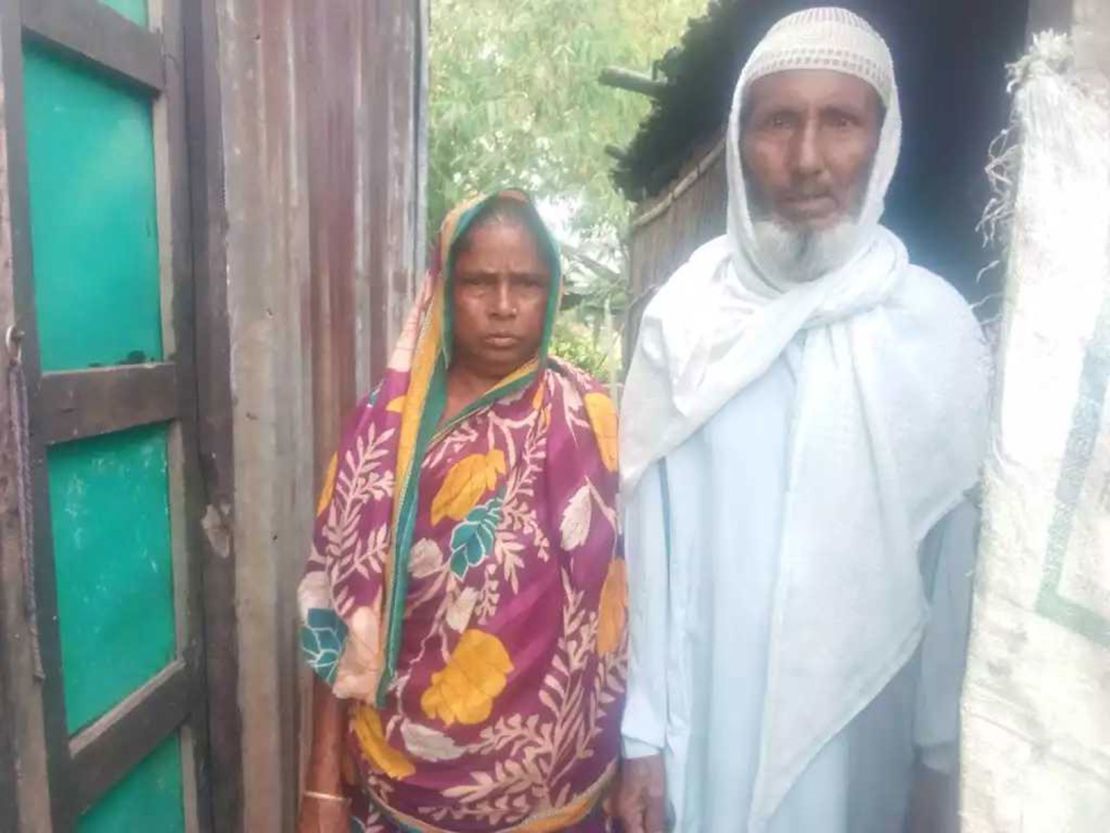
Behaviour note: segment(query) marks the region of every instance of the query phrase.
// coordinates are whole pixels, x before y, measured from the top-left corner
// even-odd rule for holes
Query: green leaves
[[[457,577],[464,578],[470,567],[477,565],[492,551],[502,513],[502,498],[497,496],[471,510],[463,521],[459,522],[452,533],[450,567]]]
[[[428,213],[433,229],[453,204],[468,196],[506,185],[522,185],[542,199],[567,200],[576,206],[570,225],[578,234],[615,236],[626,222],[628,203],[612,189],[609,177],[611,161],[604,153],[605,144],[625,146],[650,108],[649,98],[600,86],[597,79],[602,68],[613,65],[645,70],[682,36],[687,18],[704,13],[707,0],[518,0],[510,5],[500,0],[432,0]]]
[[[554,355],[572,364],[600,381],[608,380],[619,364],[619,356],[605,350],[599,344],[597,339],[592,339],[583,326],[572,321],[567,316],[561,316],[554,329],[551,350]]]
[[[500,0],[433,0],[430,51],[428,208],[429,237],[450,208],[466,197],[507,186],[523,186],[548,205],[557,205],[567,217],[562,230],[568,308],[555,339],[554,352],[603,379],[619,364],[618,340],[608,332],[626,305],[626,280],[620,236],[626,225],[630,205],[614,188],[609,177],[613,162],[605,152],[606,144],[625,148],[652,106],[648,97],[599,85],[600,70],[613,65],[645,72],[684,35],[687,18],[706,13],[707,0]],[[463,573],[470,561],[457,562]]]

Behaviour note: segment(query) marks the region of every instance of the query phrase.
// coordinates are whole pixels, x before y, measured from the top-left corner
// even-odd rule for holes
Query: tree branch
[[[560,246],[564,254],[570,259],[575,261],[600,277],[615,281],[623,280],[623,273],[609,267],[586,254],[576,247],[561,241]]]
[[[634,92],[655,98],[659,96],[666,87],[666,83],[655,79],[648,75],[618,67],[607,67],[599,74],[599,81],[602,85]]]

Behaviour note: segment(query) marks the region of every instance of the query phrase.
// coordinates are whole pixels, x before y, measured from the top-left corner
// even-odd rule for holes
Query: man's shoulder
[[[724,235],[701,244],[657,289],[645,308],[644,319],[667,320],[681,319],[692,309],[691,300],[701,298],[700,284],[712,279],[723,258],[728,256],[727,239]]]
[[[935,320],[939,323],[960,321],[978,326],[973,312],[968,302],[958,290],[946,279],[923,267],[911,263],[893,298],[896,306],[917,317]]]
[[[969,303],[953,285],[938,275],[922,267],[910,266],[886,307],[887,321],[884,327],[889,327],[898,347],[898,353],[905,361],[930,367],[934,373],[961,372],[970,364],[989,366],[990,359],[984,332]]]

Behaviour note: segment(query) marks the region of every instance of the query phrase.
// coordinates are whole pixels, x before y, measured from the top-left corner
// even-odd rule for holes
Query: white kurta
[[[676,830],[685,833],[741,833],[746,830],[759,762],[774,597],[800,344],[800,336],[765,374],[742,391],[662,463],[653,464],[626,500],[626,530],[631,596],[631,669],[623,731],[627,757],[665,753],[669,807]],[[958,705],[968,625],[978,512],[965,500],[931,531],[919,550],[924,586],[931,603],[930,622],[919,651],[873,702],[859,704],[859,715],[813,758],[770,820],[768,833],[897,833],[903,822],[915,760],[944,772],[954,767],[958,729]]]

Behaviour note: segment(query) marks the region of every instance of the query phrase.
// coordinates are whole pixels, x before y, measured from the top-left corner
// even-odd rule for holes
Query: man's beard
[[[762,265],[773,273],[769,277],[791,282],[807,282],[815,280],[845,264],[851,256],[857,243],[857,226],[854,220],[844,219],[828,229],[816,230],[791,227],[775,219],[761,219],[754,221],[754,235]]]

